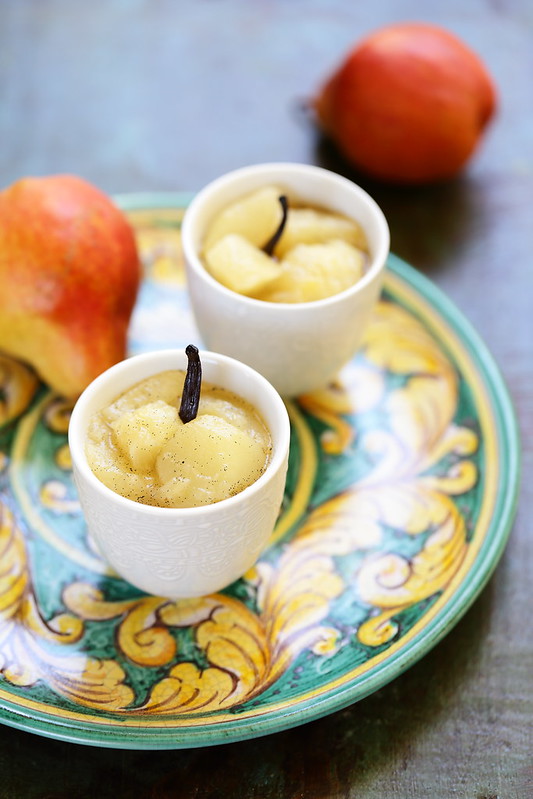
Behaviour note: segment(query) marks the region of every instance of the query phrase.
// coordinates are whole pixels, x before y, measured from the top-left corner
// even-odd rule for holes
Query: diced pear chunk
[[[148,472],[154,468],[156,459],[164,444],[172,438],[176,425],[180,422],[178,414],[178,408],[170,405],[162,400],[157,400],[125,413],[111,424],[116,445],[132,467],[137,472]]]
[[[281,273],[279,264],[240,235],[234,234],[228,234],[209,249],[205,255],[206,264],[209,271],[215,279],[228,288],[238,293],[250,296],[262,291],[277,279]]]
[[[202,394],[200,401],[200,413],[214,416],[218,416],[224,419],[231,424],[247,432],[247,434],[258,439],[262,437],[263,424],[259,417],[251,414],[245,407],[240,407],[233,403],[228,399],[222,396],[217,396],[213,394]]]
[[[118,461],[106,464],[101,460],[91,465],[92,470],[98,479],[114,492],[120,495],[142,503],[147,501],[150,498],[154,481],[152,477],[148,475],[134,472],[127,468],[126,461],[123,465]]]
[[[275,249],[275,255],[281,258],[298,244],[317,244],[336,239],[340,239],[360,249],[367,250],[367,242],[363,230],[355,221],[343,216],[308,208],[290,208],[285,228],[281,237]]]
[[[365,253],[341,240],[334,240],[324,244],[298,245],[289,251],[281,263],[282,275],[272,288],[262,293],[261,299],[274,302],[309,302],[337,294],[355,283],[364,275]]]
[[[265,461],[265,452],[260,442],[219,416],[204,414],[185,424],[181,424],[170,441],[165,445],[156,460],[156,473],[161,485],[158,494],[160,503],[164,505],[183,504],[189,506],[219,501],[235,494],[255,481],[263,472]]]
[[[127,412],[161,399],[171,406],[175,405],[182,392],[185,374],[176,370],[169,370],[142,381],[101,411],[103,419],[109,424]]]
[[[259,248],[263,247],[276,231],[281,221],[282,215],[282,210],[279,200],[279,196],[285,193],[279,186],[272,185],[260,189],[230,204],[216,216],[210,226],[205,239],[203,248],[205,253],[218,241],[230,233],[243,236],[249,242]]]

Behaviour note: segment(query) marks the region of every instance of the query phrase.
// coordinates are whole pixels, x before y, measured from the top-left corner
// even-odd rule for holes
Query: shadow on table
[[[1,797],[18,797],[22,799],[84,799],[95,796],[101,799],[236,799],[312,798],[345,796],[347,788],[362,789],[384,776],[407,767],[410,752],[425,731],[434,728],[449,706],[456,707],[479,671],[480,648],[486,636],[493,600],[493,589],[490,583],[468,614],[439,645],[403,675],[373,695],[348,708],[318,721],[267,737],[236,743],[190,750],[156,751],[109,750],[63,743],[4,728],[1,739],[0,766],[2,777]],[[448,752],[448,760],[453,760],[453,753]]]
[[[488,222],[486,193],[483,186],[467,172],[454,180],[423,186],[396,186],[372,180],[354,169],[339,155],[335,147],[324,138],[317,140],[315,151],[315,164],[345,176],[365,189],[376,201],[383,211],[389,224],[391,235],[391,251],[428,275],[435,275],[441,270],[459,261],[468,244],[476,242]]]

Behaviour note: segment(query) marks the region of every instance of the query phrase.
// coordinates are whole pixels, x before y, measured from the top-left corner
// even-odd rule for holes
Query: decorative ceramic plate
[[[16,727],[68,741],[127,748],[180,748],[215,744],[267,734],[310,721],[357,701],[389,682],[434,646],[468,608],[488,580],[504,548],[515,511],[520,455],[515,419],[503,381],[482,342],[461,315],[432,284],[391,255],[385,289],[359,353],[331,387],[288,404],[292,425],[291,453],[285,501],[269,547],[251,572],[220,594],[179,602],[143,595],[111,573],[88,538],[72,481],[66,436],[70,406],[39,384],[25,367],[2,357],[0,368],[0,720]],[[180,222],[187,199],[181,195],[135,196],[118,198],[135,226],[146,274],[131,328],[131,352],[200,343],[188,305],[180,245]]]

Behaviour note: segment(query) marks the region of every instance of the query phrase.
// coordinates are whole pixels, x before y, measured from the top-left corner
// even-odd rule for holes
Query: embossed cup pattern
[[[182,228],[182,237],[190,299],[198,328],[207,347],[247,363],[266,377],[283,396],[294,396],[321,388],[354,356],[381,290],[390,240],[388,225],[382,211],[371,197],[353,182],[322,168],[301,164],[258,164],[231,172],[212,182],[197,195],[185,213]],[[202,241],[212,219],[229,203],[267,184],[280,184],[311,205],[321,206],[354,219],[363,227],[369,244],[370,262],[366,274],[358,283],[337,295],[313,302],[294,304],[264,302],[237,294],[216,281],[205,269],[200,256]]]
[[[220,590],[241,576],[254,564],[264,548],[274,527],[283,497],[288,459],[290,429],[287,411],[279,395],[263,377],[244,365],[218,354],[201,352],[204,379],[229,388],[242,396],[257,408],[270,430],[273,443],[273,456],[263,475],[241,493],[221,502],[196,508],[160,508],[140,504],[115,494],[97,479],[87,464],[84,445],[88,419],[128,387],[150,375],[172,368],[186,368],[186,357],[183,351],[170,351],[135,356],[113,367],[94,381],[79,399],[72,414],[69,435],[75,481],[89,531],[102,555],[117,574],[148,593],[174,598],[199,596]]]

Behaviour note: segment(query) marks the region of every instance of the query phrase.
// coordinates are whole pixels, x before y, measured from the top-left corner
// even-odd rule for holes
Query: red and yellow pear
[[[371,33],[356,44],[318,92],[314,105],[320,127],[335,143],[339,150],[352,165],[368,175],[386,182],[402,184],[420,184],[452,178],[461,171],[478,146],[489,122],[494,115],[497,101],[496,89],[485,65],[475,52],[450,31],[428,23],[395,23]]]
[[[71,175],[22,178],[0,194],[0,350],[13,357],[30,364],[45,383],[65,397],[74,398],[100,373],[126,356],[127,333],[140,282],[141,270],[134,234],[124,215],[102,191],[81,178]]]

